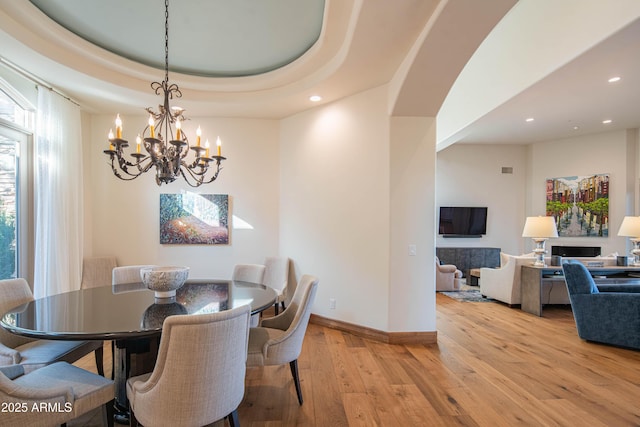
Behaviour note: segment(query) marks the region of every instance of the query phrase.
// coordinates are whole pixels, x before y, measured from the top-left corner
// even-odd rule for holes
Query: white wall
[[[525,146],[506,145],[470,144],[456,144],[438,152],[436,170],[436,208],[443,206],[487,206],[487,234],[481,238],[444,238],[438,235],[436,239],[436,247],[497,247],[508,253],[519,254],[523,252],[524,240],[521,233],[525,218],[527,151]],[[513,174],[502,174],[502,167],[513,167]]]
[[[223,142],[222,153],[227,158],[218,179],[212,183],[194,189],[186,185],[182,179],[158,188],[151,171],[133,181],[125,182],[116,178],[111,171],[107,156],[101,151],[108,148],[106,135],[113,126],[114,115],[91,116],[90,157],[85,169],[85,177],[90,180],[91,198],[87,198],[90,229],[86,233],[90,238],[85,255],[116,255],[119,264],[152,263],[162,265],[185,265],[191,267],[191,277],[230,277],[233,267],[237,263],[261,263],[265,256],[279,254],[279,163],[278,146],[279,126],[277,121],[248,119],[194,118],[183,124],[183,130],[191,136],[191,143],[195,138],[195,128],[200,125],[206,138],[213,144],[219,134]],[[184,190],[204,194],[226,194],[230,196],[231,214],[249,223],[254,229],[231,229],[230,245],[159,245],[159,194],[164,193],[177,193]],[[132,142],[146,124],[147,116],[123,116],[123,137]]]
[[[283,120],[281,124],[281,207],[280,252],[294,259],[297,274],[313,274],[319,278],[319,286],[313,312],[321,316],[382,330],[388,330],[389,258],[389,119],[386,112],[386,88],[376,88],[325,106],[301,113]],[[329,309],[329,299],[336,299],[336,309]]]
[[[404,331],[436,331],[435,316],[435,264],[434,260],[435,210],[435,122],[435,118],[401,117],[392,117],[391,122],[391,175],[390,179],[391,225],[389,310],[389,330],[393,332]],[[415,255],[410,255],[409,246],[415,247]]]
[[[488,206],[487,235],[480,239],[451,239],[437,238],[437,246],[479,246],[500,247],[504,252],[516,254],[532,251],[533,245],[530,239],[522,238],[521,234],[526,216],[544,215],[546,204],[546,179],[568,176],[606,173],[610,174],[609,216],[611,229],[608,237],[559,238],[550,240],[547,244],[548,251],[554,245],[601,246],[603,256],[615,252],[622,254],[629,252],[628,239],[616,235],[624,215],[634,215],[634,207],[637,203],[638,131],[610,132],[560,140],[542,142],[526,146],[457,144],[439,152],[437,156],[437,206],[456,205]],[[501,174],[501,166],[513,167],[513,175]]]
[[[550,240],[547,244],[548,247],[556,245],[601,246],[603,256],[615,252],[626,253],[626,238],[617,236],[617,232],[624,216],[634,212],[626,212],[627,195],[634,190],[627,187],[628,176],[635,176],[635,169],[627,164],[627,146],[636,142],[628,140],[627,131],[616,131],[554,141],[550,141],[534,144],[530,148],[531,176],[527,183],[528,211],[531,215],[545,215],[546,179],[567,176],[576,176],[606,173],[610,175],[609,189],[609,222],[611,227],[608,237],[590,237],[562,238]]]

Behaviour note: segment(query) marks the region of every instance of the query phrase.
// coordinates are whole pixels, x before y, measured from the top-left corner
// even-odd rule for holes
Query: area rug
[[[494,300],[490,298],[483,298],[479,290],[475,289],[471,289],[469,290],[464,290],[452,292],[447,291],[439,292],[442,294],[462,302],[494,302]]]

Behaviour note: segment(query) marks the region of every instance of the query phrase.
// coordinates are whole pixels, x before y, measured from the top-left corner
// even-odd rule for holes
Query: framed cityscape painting
[[[229,243],[229,206],[228,195],[208,194],[200,194],[189,192],[174,194],[160,194],[160,244],[202,244],[213,245]]]
[[[585,176],[572,176],[548,179],[546,181],[546,215],[555,217],[559,237],[607,237],[609,225],[609,174],[597,174]]]

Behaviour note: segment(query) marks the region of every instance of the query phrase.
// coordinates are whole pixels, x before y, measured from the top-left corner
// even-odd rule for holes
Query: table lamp
[[[631,237],[630,241],[633,243],[634,247],[631,252],[634,257],[634,266],[640,266],[640,216],[625,216],[618,232],[618,236]]]
[[[532,266],[539,267],[545,267],[544,256],[546,252],[545,247],[545,243],[548,238],[557,238],[558,236],[556,225],[554,217],[548,216],[539,216],[535,217],[527,217],[525,225],[523,230],[522,237],[531,237],[536,245],[535,249],[532,251],[535,253],[536,259]]]

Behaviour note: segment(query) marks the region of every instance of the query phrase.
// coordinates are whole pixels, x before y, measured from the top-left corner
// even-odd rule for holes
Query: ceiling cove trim
[[[0,0],[0,22],[2,30],[18,41],[39,54],[53,61],[99,80],[133,90],[140,90],[142,84],[146,88],[149,81],[157,78],[161,70],[118,56],[83,39],[54,22],[30,2],[18,2],[10,0]],[[288,86],[298,88],[302,85],[311,86],[337,70],[344,61],[355,30],[358,15],[362,4],[362,0],[326,0],[322,30],[317,42],[298,59],[276,70],[259,75],[238,77],[203,77],[171,72],[172,80],[182,88],[202,91],[235,93],[242,92],[267,91]]]

